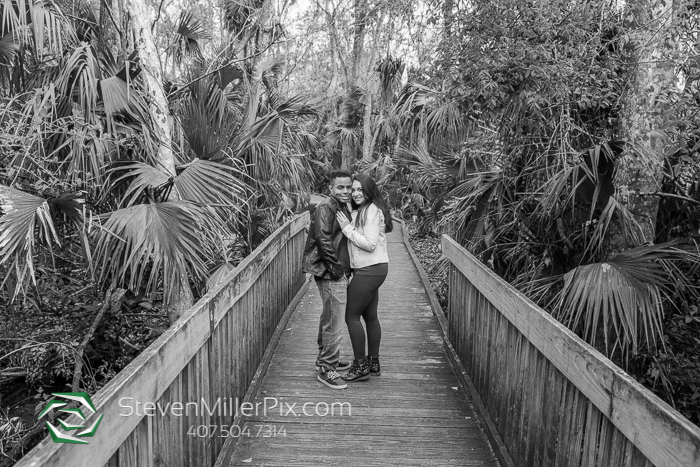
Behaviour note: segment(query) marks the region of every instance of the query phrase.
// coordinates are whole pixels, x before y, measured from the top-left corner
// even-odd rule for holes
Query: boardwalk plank
[[[444,351],[442,336],[433,316],[430,301],[403,242],[399,226],[389,237],[390,273],[380,292],[380,317],[383,333],[380,354],[383,375],[364,382],[350,383],[346,390],[332,390],[317,382],[313,368],[316,352],[315,340],[321,303],[317,288],[312,283],[286,326],[255,399],[259,411],[246,418],[243,430],[249,429],[251,434],[239,437],[227,466],[276,465],[404,465],[499,466],[467,394],[460,384]],[[351,407],[351,413],[322,414],[336,403]],[[341,353],[345,359],[352,355],[349,337],[345,331]],[[300,413],[305,403],[311,416]],[[284,435],[264,436],[284,430]]]

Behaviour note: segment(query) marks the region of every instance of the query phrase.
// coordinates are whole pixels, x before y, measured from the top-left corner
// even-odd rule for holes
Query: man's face
[[[342,203],[346,203],[350,201],[350,197],[352,184],[352,181],[350,177],[337,177],[329,186],[331,194],[338,202]]]

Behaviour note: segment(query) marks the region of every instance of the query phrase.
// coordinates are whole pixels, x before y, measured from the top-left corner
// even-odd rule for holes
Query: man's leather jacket
[[[350,272],[350,264],[346,241],[336,217],[336,212],[340,209],[349,219],[350,215],[346,207],[332,197],[325,199],[317,205],[311,219],[307,240],[304,251],[302,270],[322,279],[338,280]]]

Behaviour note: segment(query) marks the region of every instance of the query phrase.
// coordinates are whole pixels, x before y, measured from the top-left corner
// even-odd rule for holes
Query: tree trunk
[[[127,25],[124,0],[102,0],[101,3],[100,19],[106,39],[111,45],[117,63],[121,63],[127,58],[130,43],[129,39],[133,34],[128,30]]]
[[[273,13],[272,5],[270,0],[264,0],[256,13],[258,16],[258,23],[260,27],[255,35],[254,48],[253,54],[257,56],[265,46],[262,44],[264,37],[271,28],[270,20],[272,19],[272,11]]]
[[[175,175],[175,160],[171,143],[171,130],[168,119],[169,113],[167,99],[163,87],[163,80],[158,51],[156,49],[150,27],[151,18],[150,9],[143,0],[126,0],[127,8],[131,16],[132,27],[136,41],[135,46],[139,54],[143,77],[149,96],[149,111],[153,124],[158,146],[157,153],[157,158],[162,170],[173,176]]]
[[[336,36],[335,21],[328,9],[328,0],[326,0],[326,4],[324,10],[328,27],[329,35],[330,60],[331,68],[331,74],[326,92],[326,97],[331,97],[334,93],[336,81],[336,75],[337,71],[336,64],[336,54],[339,53],[337,45]],[[346,81],[347,79],[347,69],[346,72]]]
[[[143,78],[149,97],[149,110],[157,145],[157,158],[159,169],[173,177],[176,176],[175,159],[172,147],[172,140],[170,116],[167,100],[163,87],[163,80],[159,57],[151,31],[151,10],[144,0],[126,0],[125,5],[131,16],[131,21],[135,42],[135,46],[139,55]],[[188,284],[186,271],[181,271],[181,278],[178,290],[173,291],[172,298],[167,298],[168,313],[171,323],[192,305],[193,299],[192,291]]]
[[[372,95],[368,88],[365,95],[365,108],[363,126],[363,159],[368,162],[372,157],[372,129],[371,125],[372,103]]]
[[[368,0],[354,0],[354,24],[353,45],[351,71],[350,81],[349,85],[352,87],[356,86],[358,72],[362,62],[364,47],[364,40],[369,11]],[[348,94],[352,91],[348,88]]]
[[[369,11],[369,7],[368,0],[354,0],[354,24],[352,58],[350,69],[350,76],[346,88],[346,95],[350,98],[357,83],[357,76],[361,65],[363,54],[365,34]],[[342,150],[342,168],[351,169],[355,164],[355,156],[356,148],[350,146],[349,144],[343,143]]]
[[[330,44],[330,56],[331,74],[329,80],[328,86],[326,90],[326,97],[329,98],[335,93],[337,68],[336,65],[336,48],[333,37],[331,35]]]
[[[342,159],[341,164],[341,169],[352,170],[355,160],[353,149],[348,143],[344,142],[342,144],[341,155]]]
[[[451,31],[454,20],[454,15],[453,11],[454,7],[454,0],[444,0],[442,7],[443,18],[442,49],[441,66],[444,78],[443,81],[443,86],[445,86],[448,79],[450,63],[452,56],[450,52],[453,39]]]
[[[664,153],[664,139],[658,129],[663,125],[665,104],[659,100],[663,92],[674,87],[674,65],[668,58],[672,48],[668,25],[663,22],[668,21],[670,4],[659,0],[637,0],[628,4],[629,10],[627,14],[631,39],[629,63],[635,63],[629,72],[628,87],[623,99],[620,117],[619,137],[627,143],[621,156],[618,160],[615,181],[618,199],[632,214],[641,229],[641,242],[654,242],[659,199],[651,194],[660,191]],[[615,238],[611,239],[612,250],[620,250],[624,243],[622,233],[615,232]]]
[[[245,123],[241,130],[247,130],[252,127],[256,120],[260,102],[260,98],[262,90],[262,69],[259,62],[254,66],[252,75],[250,79],[249,90],[248,95],[249,101],[247,105]]]
[[[374,140],[372,136],[373,131],[372,126],[371,117],[374,105],[378,105],[381,113],[382,107],[382,101],[381,97],[378,101],[373,100],[372,94],[375,82],[372,78],[376,66],[377,56],[379,52],[380,38],[384,20],[386,15],[386,9],[383,9],[374,28],[371,42],[372,44],[370,57],[365,70],[367,78],[364,85],[366,95],[365,102],[365,110],[363,128],[363,158],[367,160],[373,158],[374,146]]]

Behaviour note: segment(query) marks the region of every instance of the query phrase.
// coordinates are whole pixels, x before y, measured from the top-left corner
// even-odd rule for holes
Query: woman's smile
[[[357,205],[361,205],[364,203],[365,199],[362,188],[362,186],[359,181],[355,180],[352,185],[352,196],[353,200]]]

